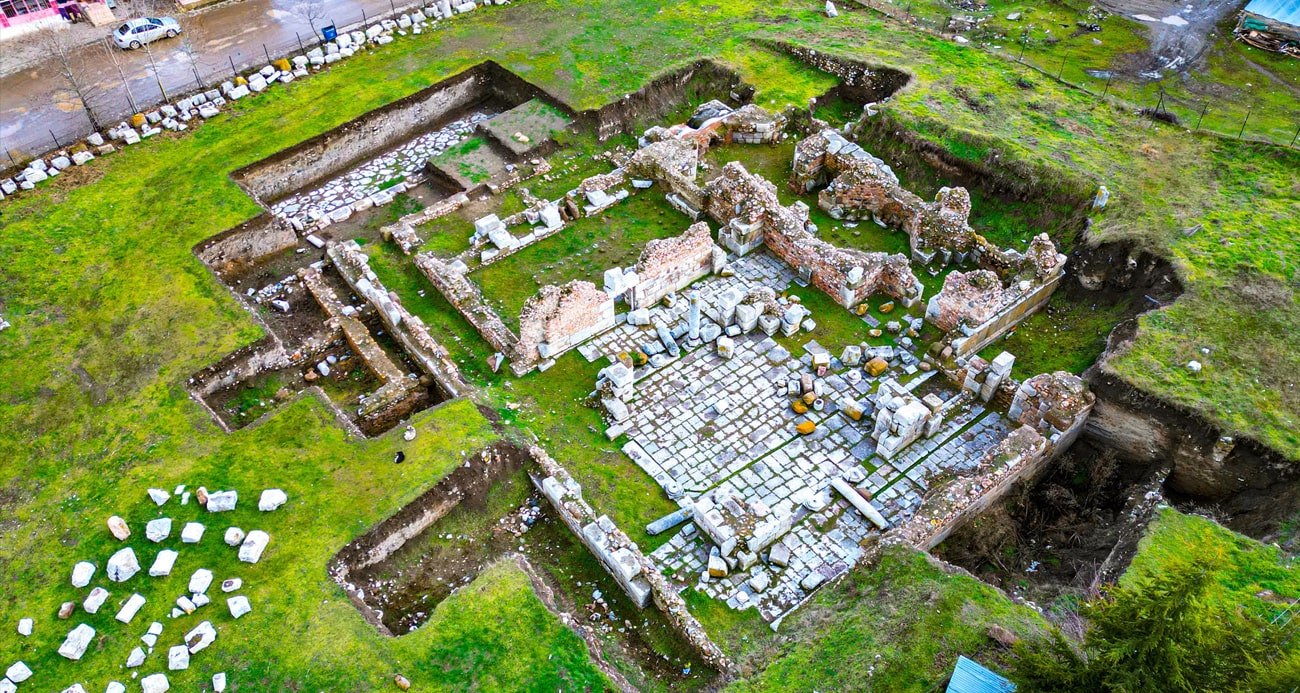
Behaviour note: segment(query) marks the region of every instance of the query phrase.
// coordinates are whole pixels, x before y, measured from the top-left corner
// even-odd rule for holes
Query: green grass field
[[[794,102],[821,88],[825,79],[792,61],[754,59],[751,38],[777,38],[908,71],[915,79],[884,108],[890,123],[980,163],[1032,172],[1038,181],[1105,182],[1114,193],[1110,208],[1095,217],[1091,238],[1133,242],[1171,257],[1188,287],[1176,304],[1142,318],[1136,342],[1110,366],[1136,386],[1207,416],[1230,433],[1256,438],[1291,457],[1300,457],[1300,304],[1296,296],[1300,154],[1153,124],[1041,77],[1029,91],[1015,85],[1023,71],[1003,58],[911,32],[894,22],[854,10],[829,23],[816,3],[740,0],[705,5],[672,0],[533,0],[470,15],[229,107],[226,113],[182,135],[161,135],[67,175],[0,207],[0,312],[14,325],[0,337],[0,582],[11,586],[0,600],[0,623],[36,617],[36,635],[0,639],[0,663],[23,659],[39,672],[35,688],[56,690],[80,680],[101,691],[149,620],[161,614],[195,566],[238,571],[255,612],[234,623],[217,602],[204,608],[222,634],[172,685],[190,689],[220,668],[251,690],[380,690],[401,672],[423,690],[601,688],[604,684],[579,639],[543,608],[520,573],[502,568],[441,605],[428,627],[390,640],[365,623],[325,573],[325,562],[339,548],[428,487],[493,433],[473,405],[461,401],[419,415],[405,466],[391,465],[398,437],[349,441],[324,409],[310,399],[281,409],[264,424],[229,435],[220,432],[183,389],[189,375],[261,336],[260,330],[189,248],[261,211],[226,177],[231,172],[489,58],[537,83],[578,110],[613,102],[665,71],[708,55],[734,61],[776,100]],[[481,365],[487,346],[437,298],[420,276],[369,243],[379,275],[453,352],[486,401],[538,434],[553,456],[571,466],[591,501],[649,549],[642,527],[673,505],[602,435],[598,414],[580,405],[599,367],[571,354],[549,371],[505,386]],[[241,490],[241,511],[210,526],[201,548],[185,550],[173,576],[112,587],[111,605],[91,620],[106,627],[83,661],[73,665],[53,652],[72,622],[55,619],[58,604],[76,596],[66,580],[72,563],[87,557],[102,563],[111,545],[103,522],[112,512],[138,524],[153,514],[143,489],[180,484]],[[897,612],[898,642],[880,646],[882,676],[934,675],[970,640],[921,637],[953,623],[952,608],[917,624],[928,591]],[[847,636],[829,632],[778,650],[787,657],[762,671],[754,687],[801,686],[840,657],[864,664]],[[267,528],[273,541],[262,563],[247,568],[233,564],[218,537],[226,520]],[[150,603],[129,629],[108,623],[127,590],[144,593]],[[291,504],[266,517],[250,509],[261,487],[288,490]],[[868,638],[885,630],[864,619],[842,629]],[[899,558],[904,579],[933,580],[926,570]],[[831,606],[854,597],[838,587],[818,598]],[[958,86],[978,95],[979,110],[952,92]],[[986,594],[988,614],[1012,608]],[[184,630],[166,618],[165,643]],[[1183,367],[1193,357],[1207,365],[1199,375]],[[173,505],[163,509],[177,520],[192,518]],[[864,590],[878,578],[854,573]]]

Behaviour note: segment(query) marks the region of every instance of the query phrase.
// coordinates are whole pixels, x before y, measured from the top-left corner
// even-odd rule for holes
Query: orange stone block
[[[813,433],[816,429],[816,424],[808,419],[796,425],[796,431],[802,435],[807,435]]]
[[[888,363],[878,356],[868,361],[865,367],[866,372],[873,377],[877,377],[884,373],[888,368]]]

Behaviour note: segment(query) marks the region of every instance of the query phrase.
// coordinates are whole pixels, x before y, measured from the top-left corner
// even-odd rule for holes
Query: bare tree
[[[140,110],[121,65],[120,61],[116,58],[118,49],[113,45],[108,37],[105,37],[102,46],[116,69],[122,82],[127,98],[131,113],[138,113]]]
[[[97,117],[88,103],[99,91],[93,80],[83,77],[76,66],[82,61],[76,49],[80,48],[73,36],[61,27],[38,30],[32,34],[33,38],[52,60],[53,64],[70,88],[86,115],[93,129],[100,130],[101,126]]]
[[[317,31],[314,22],[323,19],[326,17],[324,0],[304,0],[290,7],[290,13],[308,23],[318,40],[323,40]]]
[[[187,59],[195,77],[198,88],[202,90],[205,86],[201,74],[198,61],[202,54],[195,35],[202,33],[205,14],[191,13],[177,18],[183,29],[179,39],[179,50]]]

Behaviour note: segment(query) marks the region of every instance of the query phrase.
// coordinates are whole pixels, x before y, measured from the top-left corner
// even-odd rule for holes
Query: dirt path
[[[1245,0],[1210,0],[1200,3],[1192,3],[1185,0],[1098,0],[1097,4],[1112,13],[1123,15],[1140,22],[1148,29],[1151,45],[1144,60],[1135,65],[1137,71],[1148,77],[1158,78],[1162,72],[1187,73],[1214,43],[1217,24],[1226,16],[1235,12],[1245,4]]]

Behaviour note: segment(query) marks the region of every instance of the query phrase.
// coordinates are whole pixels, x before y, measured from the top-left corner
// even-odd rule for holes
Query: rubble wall
[[[973,355],[1000,337],[1027,317],[1045,306],[1064,278],[1064,273],[1060,273],[1046,282],[1033,286],[1031,290],[1001,309],[986,321],[968,331],[962,330],[963,335],[953,340],[954,353],[961,355]]]
[[[616,320],[614,300],[605,292],[598,289],[591,282],[575,280],[561,287],[552,285],[544,286],[525,303],[519,318],[519,340],[515,346],[515,363],[533,363],[541,359],[554,358],[594,336],[615,326]]]
[[[203,241],[193,248],[194,254],[220,277],[245,270],[271,255],[295,247],[298,241],[296,233],[289,224],[269,213],[264,212],[253,219]]]
[[[727,672],[732,665],[724,652],[709,637],[703,626],[689,611],[685,602],[673,586],[631,540],[606,517],[598,517],[582,496],[581,487],[563,467],[538,446],[531,446],[528,452],[545,477],[531,476],[534,483],[548,499],[578,540],[592,552],[633,601],[643,608],[652,601],[690,646],[698,652],[707,664],[720,672]]]
[[[517,337],[486,302],[478,286],[462,273],[431,254],[424,253],[414,256],[413,262],[437,289],[496,351],[507,354],[513,353]]]
[[[386,289],[368,265],[369,258],[362,252],[354,241],[329,246],[327,253],[349,286],[374,306],[389,332],[399,343],[407,355],[438,383],[442,395],[446,398],[458,397],[467,389],[454,362],[450,359],[449,352],[432,337],[420,318],[411,314],[400,302],[400,297]]]
[[[714,243],[709,226],[701,221],[690,226],[681,236],[649,241],[641,254],[636,267],[639,283],[631,290],[629,306],[634,309],[649,307],[669,293],[678,291],[711,272]]]

